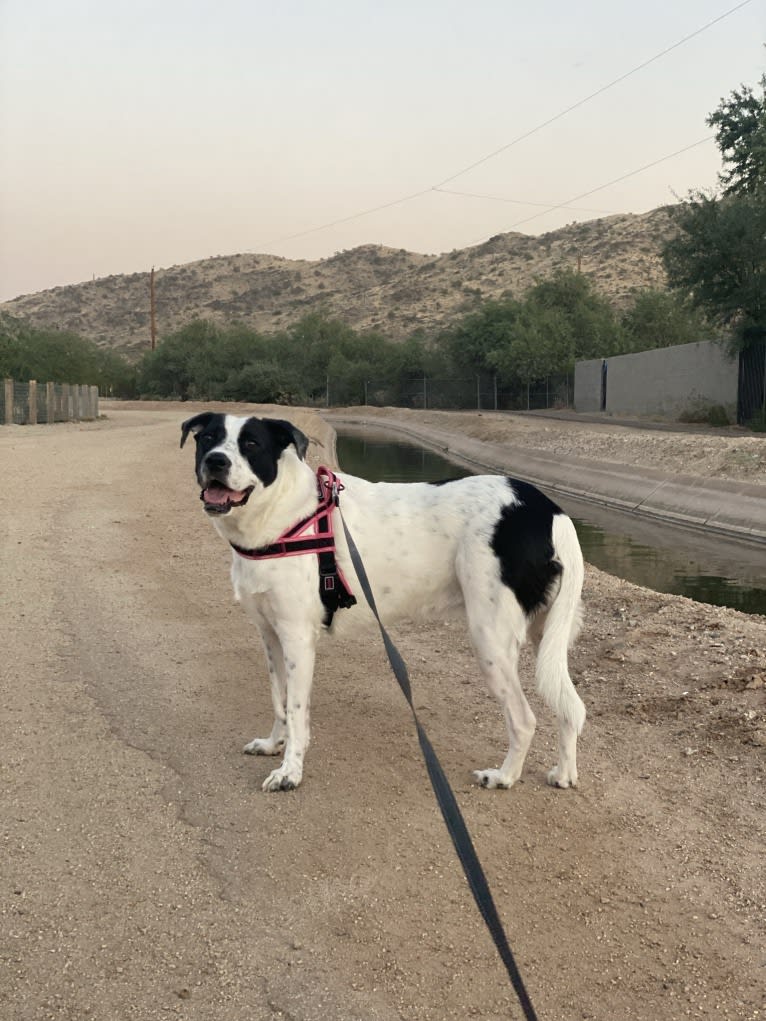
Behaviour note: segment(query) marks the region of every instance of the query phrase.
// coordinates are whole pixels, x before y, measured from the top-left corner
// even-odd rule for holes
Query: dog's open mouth
[[[253,490],[252,486],[240,491],[232,489],[219,482],[214,481],[201,491],[200,498],[203,502],[205,511],[212,514],[226,514],[233,508],[243,506],[247,501]]]

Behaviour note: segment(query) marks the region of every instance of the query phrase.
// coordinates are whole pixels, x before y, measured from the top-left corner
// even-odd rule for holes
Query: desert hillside
[[[665,284],[659,252],[673,228],[667,207],[644,214],[617,215],[575,224],[538,236],[510,233],[498,235],[480,245],[433,257],[369,244],[317,261],[291,260],[269,255],[244,254],[224,256],[156,270],[157,332],[160,337],[198,316],[221,322],[241,321],[268,333],[286,326],[305,313],[322,308],[345,319],[354,329],[379,329],[394,339],[405,337],[417,328],[436,328],[473,303],[509,292],[518,296],[537,279],[562,266],[577,267],[593,281],[597,289],[620,307],[635,289]],[[144,349],[149,341],[149,266],[146,272],[113,276],[27,295],[0,304],[0,310],[29,319],[34,325],[70,329],[101,344],[132,354]]]

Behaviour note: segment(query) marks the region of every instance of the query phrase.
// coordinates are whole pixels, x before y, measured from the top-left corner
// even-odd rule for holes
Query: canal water
[[[564,498],[554,492],[552,497],[574,520],[586,560],[600,569],[655,591],[684,595],[701,602],[730,607],[749,613],[766,615],[766,555],[763,550],[745,543],[710,537],[691,530],[665,525],[634,515]],[[371,481],[436,481],[468,475],[469,471],[422,447],[381,437],[380,432],[367,435],[364,430],[338,429],[337,444],[338,461],[342,469]]]

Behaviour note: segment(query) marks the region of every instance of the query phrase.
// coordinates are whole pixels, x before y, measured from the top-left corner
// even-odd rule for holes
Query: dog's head
[[[191,431],[196,440],[196,473],[205,510],[209,515],[223,515],[245,505],[254,491],[271,485],[277,477],[280,461],[286,449],[292,445],[302,461],[308,447],[308,438],[291,423],[282,420],[239,417],[206,411],[189,419],[182,424],[181,448]]]

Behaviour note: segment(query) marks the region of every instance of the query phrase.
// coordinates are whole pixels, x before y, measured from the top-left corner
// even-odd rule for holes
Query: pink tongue
[[[203,494],[205,502],[216,505],[222,505],[231,502],[239,502],[244,498],[244,491],[236,491],[217,486],[206,489]]]

